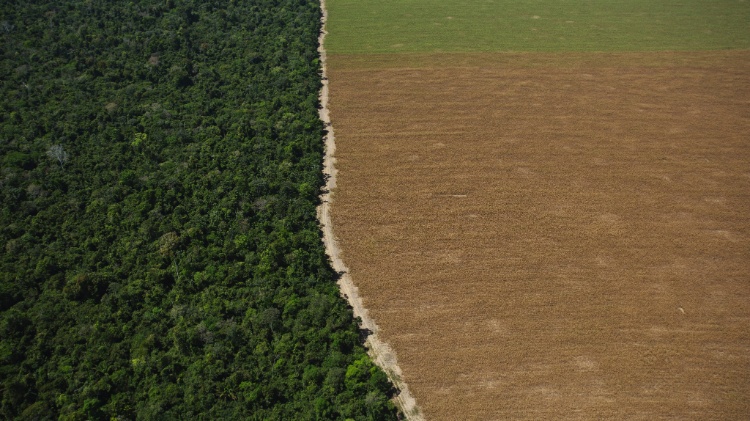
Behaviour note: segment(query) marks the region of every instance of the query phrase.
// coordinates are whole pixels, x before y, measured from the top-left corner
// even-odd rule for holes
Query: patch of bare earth
[[[745,419],[750,415],[750,130],[750,53],[744,52],[664,54],[519,54],[368,57],[329,56],[332,121],[336,129],[337,187],[334,191],[333,224],[353,280],[383,339],[394,347],[405,380],[428,420],[485,419],[679,419],[712,420]]]

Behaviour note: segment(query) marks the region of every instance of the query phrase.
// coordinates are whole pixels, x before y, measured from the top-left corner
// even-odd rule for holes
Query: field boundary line
[[[359,317],[361,321],[360,328],[370,332],[365,342],[370,357],[386,374],[399,391],[393,399],[395,404],[409,421],[425,421],[422,413],[411,394],[406,383],[402,379],[402,372],[397,362],[395,351],[386,343],[379,339],[378,327],[364,306],[347,268],[340,256],[341,252],[334,235],[331,219],[332,190],[336,187],[335,148],[335,138],[328,107],[329,91],[327,73],[326,51],[324,47],[324,42],[326,34],[327,10],[325,6],[325,0],[321,0],[322,24],[318,48],[322,72],[322,86],[320,94],[320,107],[319,114],[326,127],[324,166],[323,171],[326,177],[326,183],[317,212],[318,219],[322,227],[325,249],[331,260],[333,269],[340,274],[338,282],[341,293],[347,300],[351,306],[355,317]]]

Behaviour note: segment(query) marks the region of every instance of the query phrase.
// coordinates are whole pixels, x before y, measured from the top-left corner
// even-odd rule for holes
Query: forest
[[[24,420],[246,419],[251,420],[395,420],[400,416],[389,399],[395,391],[383,372],[373,365],[363,346],[363,337],[348,305],[341,297],[323,245],[316,212],[321,187],[324,125],[318,118],[320,3],[310,0],[144,0],[100,2],[91,0],[4,1],[0,7],[0,352],[0,418]]]

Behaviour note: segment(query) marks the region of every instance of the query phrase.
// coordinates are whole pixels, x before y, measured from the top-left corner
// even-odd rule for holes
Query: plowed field
[[[409,387],[428,420],[491,419],[638,419],[725,420],[750,418],[750,52],[684,53],[454,54],[329,57],[331,113],[336,132],[338,187],[334,192],[333,224],[352,276],[383,338],[393,346]]]

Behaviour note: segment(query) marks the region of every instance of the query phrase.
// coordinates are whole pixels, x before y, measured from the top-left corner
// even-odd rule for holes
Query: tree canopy
[[[324,124],[318,119],[320,69],[317,46],[320,29],[320,4],[310,0],[145,0],[102,2],[87,0],[5,1],[0,8],[0,227],[0,419],[94,419],[396,419],[396,410],[388,399],[393,390],[384,373],[369,361],[350,308],[339,295],[336,279],[322,245],[316,211],[321,186]]]

